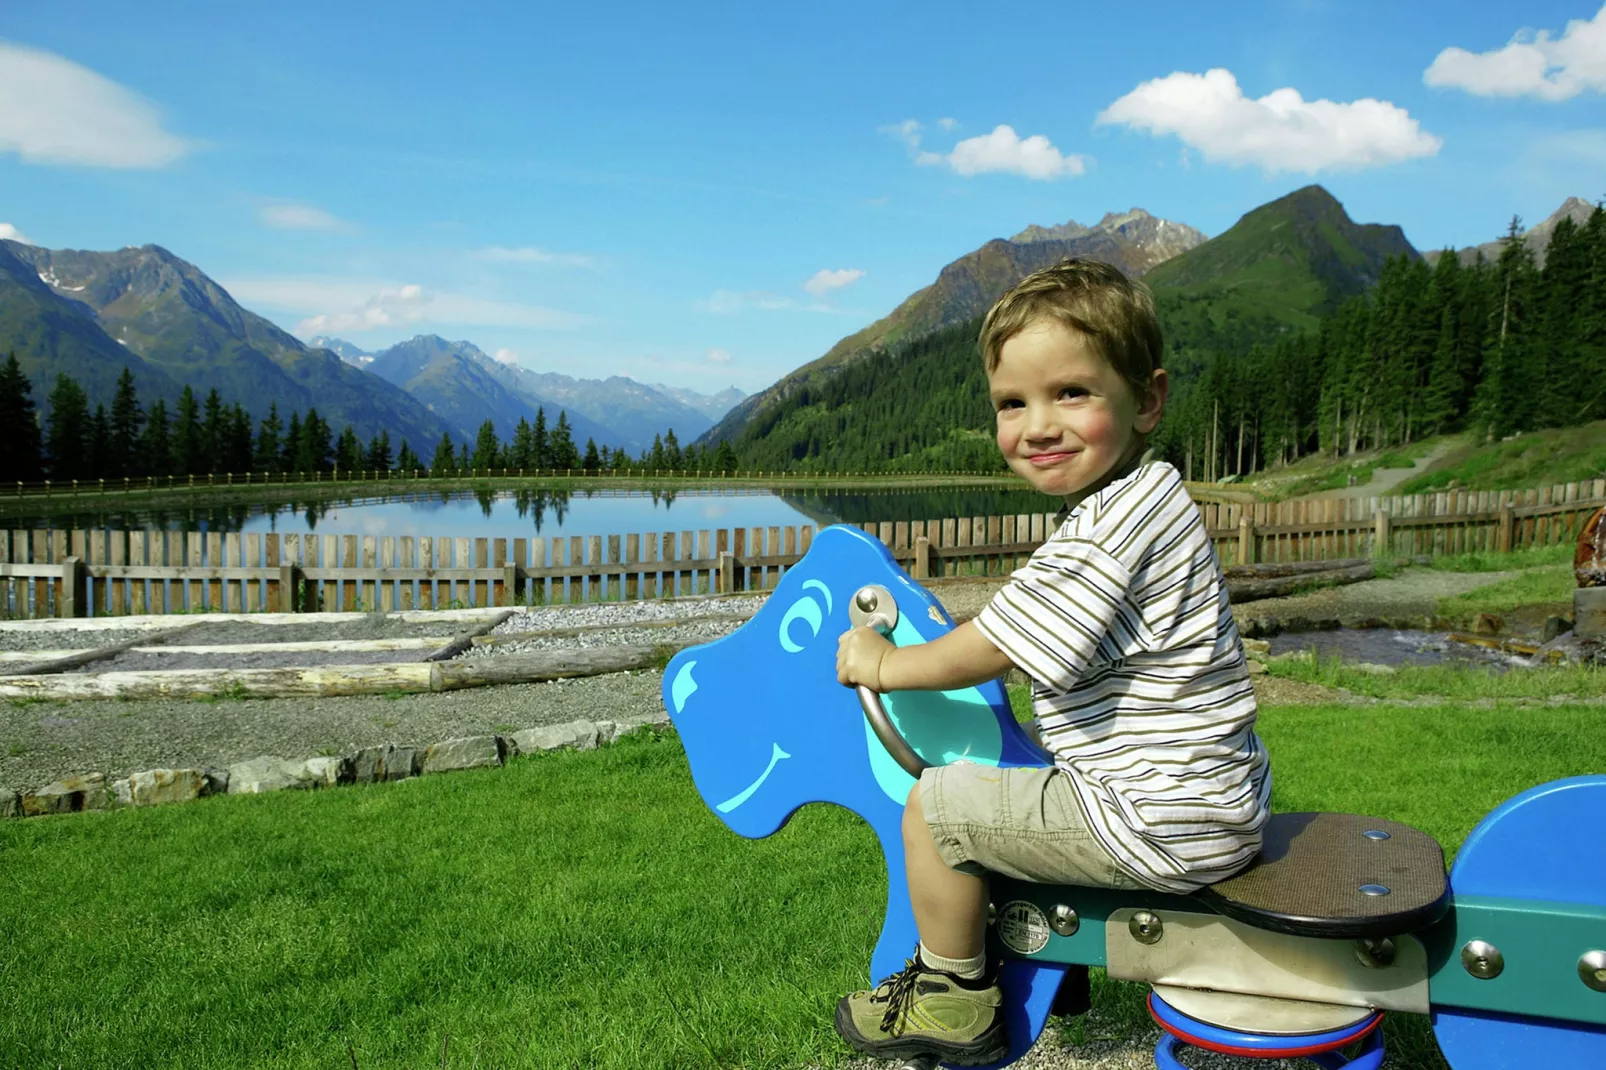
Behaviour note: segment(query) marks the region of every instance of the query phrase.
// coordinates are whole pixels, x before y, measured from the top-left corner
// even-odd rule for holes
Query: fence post
[[[297,589],[301,580],[298,569],[292,564],[281,564],[279,570],[279,612],[290,613],[297,612]]]
[[[1253,521],[1247,509],[1240,515],[1239,528],[1239,564],[1253,564],[1255,560],[1255,533]]]
[[[912,577],[916,579],[928,579],[929,538],[923,534],[916,537],[914,541],[914,558],[912,568]]]
[[[729,551],[723,551],[719,553],[718,564],[718,573],[719,593],[726,594],[732,593],[734,589],[735,574],[734,557]]]
[[[1514,524],[1514,514],[1512,508],[1508,505],[1501,508],[1499,515],[1497,539],[1497,551],[1502,552],[1508,552],[1512,550],[1512,544]]]
[[[518,596],[518,567],[516,563],[510,563],[503,566],[503,599],[500,605],[520,605],[521,601]]]
[[[1381,510],[1376,510],[1374,514],[1374,536],[1372,548],[1372,556],[1379,557],[1388,555],[1391,541],[1390,520],[1389,515]]]
[[[82,559],[72,555],[62,561],[61,593],[57,616],[66,617],[79,617],[87,615],[88,606],[86,594],[86,573]]]

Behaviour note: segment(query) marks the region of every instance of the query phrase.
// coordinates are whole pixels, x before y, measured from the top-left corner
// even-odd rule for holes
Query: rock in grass
[[[422,772],[428,774],[501,765],[503,761],[502,745],[499,737],[493,735],[461,738],[443,741],[430,746],[425,750]]]
[[[296,774],[301,763],[275,757],[263,756],[229,766],[228,794],[251,794],[290,789],[296,786]]]
[[[117,792],[120,802],[136,806],[146,806],[191,801],[206,792],[207,784],[205,773],[198,769],[154,769],[133,773],[127,780],[126,801],[121,790]]]
[[[23,816],[74,812],[105,808],[107,801],[107,787],[103,773],[96,772],[70,776],[36,791],[21,793],[20,804]]]
[[[0,793],[0,818],[17,817],[22,815],[20,795],[15,792]]]
[[[364,783],[400,780],[417,775],[422,767],[422,752],[415,748],[398,746],[387,743],[362,749],[352,758],[352,777],[355,782]]]
[[[302,763],[302,769],[297,779],[302,782],[301,786],[314,787],[329,787],[352,782],[353,776],[351,759],[337,756],[321,756],[309,759]]]
[[[595,749],[599,743],[598,726],[587,720],[577,720],[556,725],[533,728],[520,731],[506,737],[512,754],[531,754],[543,751],[566,749],[587,750]]]

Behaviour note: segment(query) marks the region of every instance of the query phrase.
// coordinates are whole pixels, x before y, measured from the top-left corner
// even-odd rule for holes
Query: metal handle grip
[[[857,689],[861,707],[876,736],[888,753],[901,768],[917,779],[930,764],[920,757],[902,736],[886,711],[880,694],[862,684]],[[894,597],[884,588],[872,585],[859,589],[850,605],[849,617],[856,626],[868,626],[889,637],[897,623],[898,610]]]

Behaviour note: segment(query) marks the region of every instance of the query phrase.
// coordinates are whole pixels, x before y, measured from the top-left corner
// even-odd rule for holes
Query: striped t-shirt
[[[1137,879],[1158,889],[1185,893],[1238,872],[1257,854],[1269,809],[1271,778],[1266,752],[1254,731],[1256,703],[1219,563],[1198,512],[1173,465],[1148,463],[1081,502],[974,620],[983,634],[1033,679],[1033,707],[1040,736],[1074,786],[1095,837]]]

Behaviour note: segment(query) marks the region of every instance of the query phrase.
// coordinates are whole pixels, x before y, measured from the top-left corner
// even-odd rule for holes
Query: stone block
[[[198,769],[156,769],[133,773],[128,779],[131,805],[147,806],[189,801],[205,793],[206,779],[204,772]]]
[[[1574,590],[1574,632],[1577,637],[1595,639],[1606,638],[1606,587],[1589,587]]]
[[[303,763],[291,761],[275,757],[264,756],[231,765],[228,770],[229,775],[227,793],[232,794],[251,794],[282,790],[299,787],[299,776]]]
[[[20,803],[24,816],[74,812],[106,808],[108,793],[104,775],[97,772],[70,776],[32,793],[22,793]]]
[[[523,730],[506,737],[512,754],[529,754],[545,751],[564,749],[589,750],[598,747],[598,734],[597,725],[587,720],[577,720],[556,725],[539,727]]]
[[[501,741],[496,735],[467,737],[443,741],[429,746],[424,753],[422,772],[428,774],[501,765],[503,761]]]
[[[1263,657],[1270,655],[1270,644],[1268,640],[1250,638],[1242,641],[1246,654]]]
[[[1553,615],[1547,617],[1542,629],[1541,641],[1547,643],[1571,631],[1572,627],[1572,621],[1565,617]]]
[[[361,749],[351,759],[352,781],[359,783],[365,783],[401,780],[417,775],[421,766],[421,753],[416,749],[388,743]]]
[[[297,779],[306,787],[330,787],[352,782],[353,776],[353,764],[351,759],[338,756],[321,756],[308,759],[303,763]]]
[[[134,805],[131,779],[126,777],[114,780],[108,785],[112,797],[118,806],[130,806]]]
[[[203,771],[205,786],[203,793],[207,795],[226,794],[228,790],[229,780],[229,773],[227,769],[220,769],[212,767],[205,767]]]
[[[1265,665],[1259,661],[1251,659],[1247,661],[1247,667],[1248,675],[1252,676],[1263,675],[1268,671]]]
[[[1500,616],[1489,613],[1478,613],[1473,622],[1473,633],[1480,635],[1496,635],[1504,630],[1504,621]]]
[[[619,723],[609,720],[597,721],[596,726],[599,746],[613,744],[619,733]]]
[[[17,817],[22,816],[21,801],[18,792],[0,792],[0,818]]]

